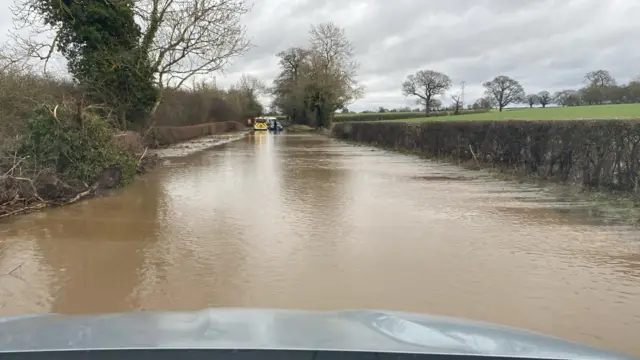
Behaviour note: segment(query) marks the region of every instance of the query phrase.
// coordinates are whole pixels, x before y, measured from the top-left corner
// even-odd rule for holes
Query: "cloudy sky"
[[[640,28],[640,1],[636,0],[248,0],[254,3],[252,11],[245,18],[249,35],[254,46],[249,53],[235,61],[225,74],[216,76],[219,84],[226,85],[233,83],[245,72],[271,83],[278,71],[276,53],[289,47],[307,45],[309,25],[331,21],[344,28],[355,47],[357,58],[361,65],[358,78],[365,87],[365,97],[349,107],[353,110],[375,109],[380,106],[389,107],[414,106],[414,99],[407,99],[401,94],[400,85],[407,75],[421,69],[430,69],[446,73],[452,78],[455,92],[459,92],[460,82],[465,81],[467,103],[482,95],[482,81],[503,74],[519,79],[527,92],[551,91],[582,86],[584,73],[596,69],[608,69],[621,83],[640,75],[640,48],[636,44]],[[11,18],[5,10],[11,0],[0,0],[0,24],[5,30]]]

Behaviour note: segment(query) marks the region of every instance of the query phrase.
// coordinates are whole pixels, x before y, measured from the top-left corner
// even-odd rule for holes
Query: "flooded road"
[[[37,312],[84,313],[142,310],[188,310],[214,306],[269,307],[325,310],[364,308],[413,311],[458,316],[525,328],[640,356],[640,229],[606,222],[580,203],[568,202],[532,185],[498,181],[482,173],[370,148],[345,144],[319,136],[257,134],[213,149],[173,159],[116,195],[87,201],[76,205],[16,218],[0,225],[0,316]]]

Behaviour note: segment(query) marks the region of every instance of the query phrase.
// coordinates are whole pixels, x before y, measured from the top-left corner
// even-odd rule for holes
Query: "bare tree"
[[[472,106],[472,109],[490,109],[496,106],[496,104],[495,100],[491,97],[486,96],[476,100]]]
[[[260,80],[254,76],[250,75],[243,74],[239,80],[237,87],[241,90],[253,96],[258,96],[263,95],[267,93],[267,86]]]
[[[402,85],[402,93],[406,96],[418,96],[418,104],[423,104],[425,107],[425,116],[429,115],[430,105],[433,97],[444,94],[444,92],[451,87],[451,80],[449,76],[439,72],[431,70],[420,70],[415,74],[409,75],[406,80]]]
[[[538,103],[539,103],[539,100],[537,94],[529,94],[527,95],[526,96],[526,100],[530,107],[531,108]]]
[[[559,91],[554,93],[553,98],[554,103],[561,106],[577,106],[581,104],[582,100],[578,91],[570,89]]]
[[[307,61],[310,55],[309,50],[301,48],[294,47],[278,53],[276,56],[280,57],[279,64],[282,70],[276,81],[285,82],[296,82],[299,78],[301,74],[305,70],[304,68],[308,63]]]
[[[246,38],[246,29],[241,23],[241,17],[250,10],[242,0],[141,0],[136,2],[136,14],[140,18],[144,33],[140,50],[149,54],[157,71],[158,86],[179,87],[192,76],[209,74],[221,70],[234,58],[246,52],[250,45]]]
[[[309,61],[310,53],[308,49],[298,48],[290,48],[277,54],[281,71],[274,81],[270,91],[273,96],[273,106],[281,112],[300,124],[305,124],[307,114],[305,100],[306,96],[307,78],[310,71],[309,66]]]
[[[459,94],[454,94],[456,95],[452,95],[451,98],[453,102],[454,111],[454,115],[458,115],[461,107],[462,106],[461,97]]]
[[[133,5],[138,24],[142,27],[143,33],[139,49],[148,55],[156,72],[155,77],[158,86],[178,88],[193,76],[206,75],[221,70],[234,58],[246,52],[250,45],[246,37],[246,31],[240,20],[250,10],[242,0],[136,0]],[[14,29],[11,33],[16,49],[26,57],[44,61],[45,66],[51,57],[55,55],[58,29],[47,25],[37,7],[38,0],[18,0],[11,6],[14,22]]]
[[[551,94],[547,91],[542,91],[537,94],[538,101],[543,108],[545,108],[552,100]]]
[[[585,76],[585,81],[593,86],[601,87],[608,86],[612,86],[616,84],[615,80],[612,76],[609,71],[603,70],[598,70],[587,73]]]
[[[353,45],[346,35],[345,30],[330,22],[310,27],[309,71],[307,91],[311,91],[310,102],[315,110],[317,126],[322,127],[329,124],[335,111],[362,97],[364,89],[358,85],[356,78],[359,63],[354,60],[354,49]]]
[[[429,105],[429,109],[432,111],[436,111],[442,108],[443,104],[441,103],[443,102],[438,99],[434,98],[430,100]],[[421,100],[420,98],[419,102]]]
[[[19,57],[17,57],[7,49],[0,48],[0,75],[10,70],[12,70],[21,73],[26,69],[28,64],[24,63]]]
[[[499,76],[482,84],[485,88],[485,95],[495,101],[500,111],[506,106],[512,103],[523,102],[525,95],[522,86],[515,80],[506,76]]]

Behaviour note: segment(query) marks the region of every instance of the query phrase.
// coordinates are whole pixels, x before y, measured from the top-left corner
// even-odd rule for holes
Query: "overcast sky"
[[[404,99],[400,87],[406,76],[420,69],[430,69],[446,73],[453,79],[454,92],[458,92],[462,80],[467,83],[465,92],[467,103],[482,95],[482,82],[501,74],[513,77],[520,81],[527,92],[582,87],[585,72],[602,68],[610,71],[620,83],[640,75],[640,49],[637,45],[637,37],[640,32],[640,0],[252,0],[255,4],[245,19],[254,48],[242,58],[236,59],[225,75],[217,75],[218,83],[226,86],[236,81],[242,73],[249,73],[270,84],[278,71],[276,53],[289,47],[307,45],[309,25],[331,21],[344,28],[349,38],[354,44],[360,67],[358,79],[365,88],[365,97],[349,107],[353,110],[375,109],[380,106],[388,107],[415,106],[415,99]],[[11,0],[0,0],[0,26],[5,30],[11,20],[6,10]]]

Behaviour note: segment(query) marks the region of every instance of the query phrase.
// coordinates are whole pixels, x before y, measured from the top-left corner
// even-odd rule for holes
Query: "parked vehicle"
[[[275,132],[279,132],[283,130],[283,127],[277,119],[273,118],[273,119],[268,120],[268,127],[269,131]]]
[[[268,130],[267,121],[268,120],[263,117],[259,117],[255,119],[254,124],[254,130],[259,131],[266,131]]]

